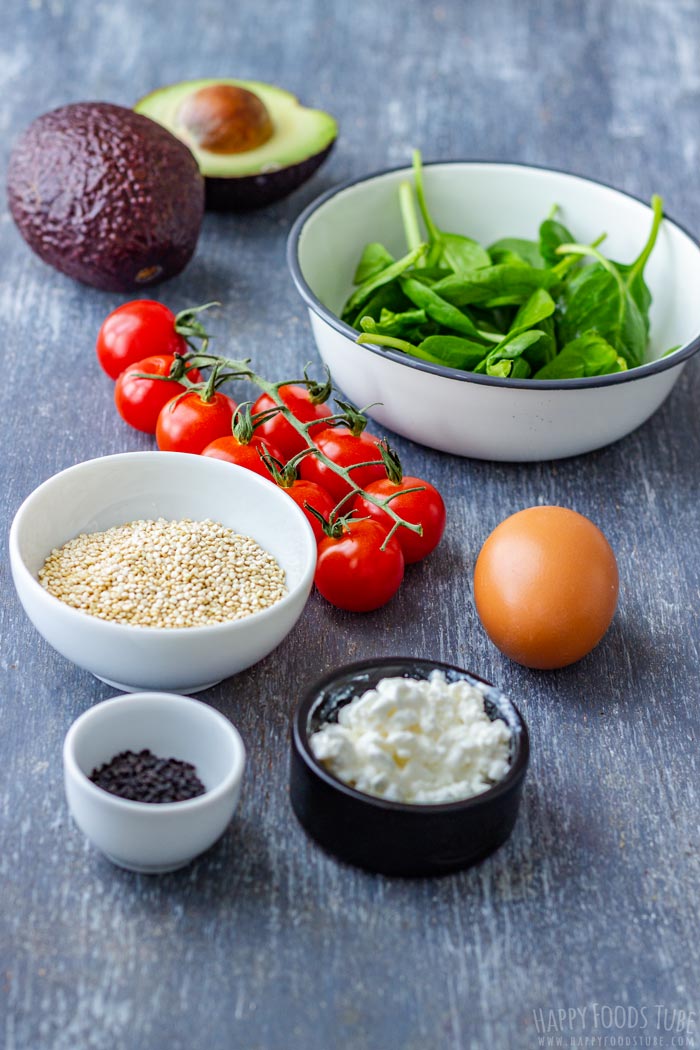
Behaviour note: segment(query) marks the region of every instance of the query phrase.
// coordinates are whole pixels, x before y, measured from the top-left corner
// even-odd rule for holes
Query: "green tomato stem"
[[[307,447],[293,459],[311,454],[348,484],[351,490],[337,505],[341,506],[352,496],[360,495],[367,501],[385,510],[394,523],[382,546],[383,550],[399,526],[403,527],[422,536],[422,526],[406,521],[391,507],[389,502],[366,491],[353,479],[349,469],[336,464],[318,447],[309,434],[309,428],[319,424],[315,419],[306,425],[297,419],[279,395],[279,388],[288,384],[289,380],[274,384],[253,371],[248,359],[230,359],[207,353],[187,355],[188,363],[195,367],[213,367],[209,382],[214,390],[219,383],[233,379],[250,381],[272,399],[285,419],[303,439]],[[361,466],[383,464],[382,460],[353,465],[351,469]]]

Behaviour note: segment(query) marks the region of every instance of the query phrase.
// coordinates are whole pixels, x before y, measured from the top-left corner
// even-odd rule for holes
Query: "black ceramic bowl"
[[[436,875],[464,868],[487,856],[506,841],[515,823],[529,756],[529,739],[524,719],[509,699],[479,676],[448,664],[419,659],[398,657],[363,661],[340,668],[323,677],[306,691],[293,718],[291,753],[290,788],[292,808],[303,827],[321,846],[341,859],[364,868],[389,875],[420,876]],[[308,737],[325,722],[335,720],[339,708],[387,677],[427,678],[435,669],[443,671],[449,683],[463,679],[482,689],[488,716],[504,720],[511,732],[510,768],[503,779],[483,793],[461,801],[442,804],[411,804],[388,801],[357,791],[328,772],[312,753]]]

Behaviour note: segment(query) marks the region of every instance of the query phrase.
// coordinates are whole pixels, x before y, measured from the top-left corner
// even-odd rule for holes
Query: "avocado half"
[[[205,179],[206,206],[213,210],[247,210],[263,206],[286,196],[308,179],[327,157],[337,136],[337,123],[328,113],[302,106],[296,97],[283,89],[262,82],[227,78],[212,78],[183,82],[162,88],[142,98],[134,109],[159,123],[189,146]],[[228,138],[222,129],[228,118],[219,111],[229,106],[231,118],[241,133]],[[210,105],[219,112],[201,114]]]

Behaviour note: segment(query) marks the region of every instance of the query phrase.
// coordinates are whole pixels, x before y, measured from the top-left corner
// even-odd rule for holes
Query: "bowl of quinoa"
[[[248,667],[270,653],[290,631],[301,614],[313,582],[317,544],[303,514],[282,489],[247,470],[212,459],[178,453],[140,452],[103,457],[70,467],[44,482],[25,500],[15,516],[10,535],[10,558],[15,586],[29,619],[59,653],[108,683],[125,690],[154,689],[193,693]]]

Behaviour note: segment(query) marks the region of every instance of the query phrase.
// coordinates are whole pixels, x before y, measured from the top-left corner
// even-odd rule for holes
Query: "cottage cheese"
[[[383,678],[376,687],[355,698],[339,710],[337,723],[327,723],[309,738],[314,755],[333,774],[358,790],[387,800],[423,804],[443,803],[464,799],[481,793],[505,775],[509,767],[510,731],[502,719],[490,720],[484,708],[484,698],[479,689],[462,680],[448,683],[442,671],[434,671],[428,680],[405,678]]]

